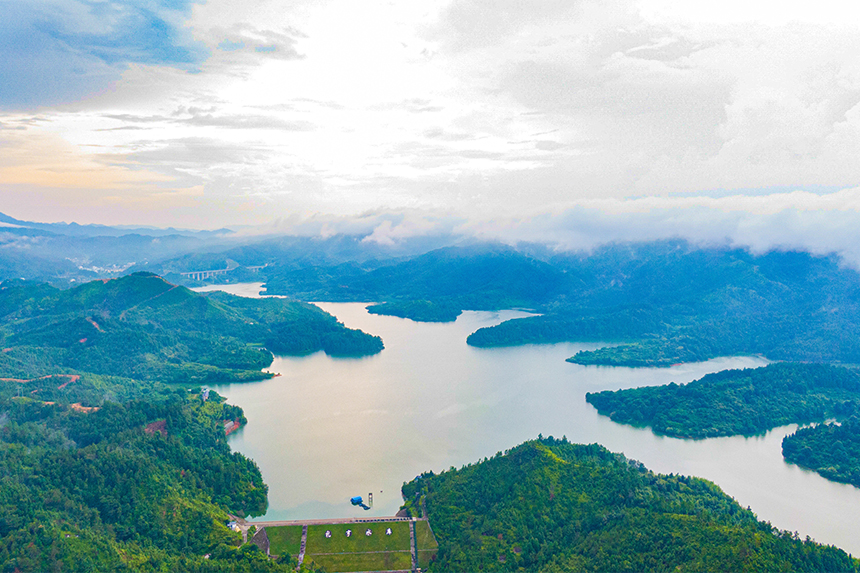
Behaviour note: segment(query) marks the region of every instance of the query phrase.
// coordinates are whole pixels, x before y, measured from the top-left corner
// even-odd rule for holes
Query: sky
[[[378,228],[379,241],[454,225],[484,236],[587,243],[599,238],[646,239],[677,235],[758,245],[802,244],[815,250],[851,250],[860,237],[860,83],[860,3],[839,1],[547,0],[426,0],[419,2],[357,0],[0,0],[0,212],[25,220],[208,228],[236,225],[288,230],[294,221],[346,221],[381,213],[409,213]]]

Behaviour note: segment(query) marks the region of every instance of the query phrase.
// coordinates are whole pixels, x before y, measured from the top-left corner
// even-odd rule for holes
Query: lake
[[[650,470],[706,477],[771,524],[860,555],[860,489],[835,483],[783,461],[780,448],[782,438],[797,428],[793,425],[775,429],[762,436],[687,440],[655,436],[650,430],[617,424],[600,415],[584,400],[585,392],[690,381],[723,369],[761,366],[767,362],[759,357],[730,357],[660,369],[581,366],[564,362],[579,350],[597,348],[600,344],[556,344],[484,349],[468,347],[464,339],[476,329],[526,314],[515,311],[463,313],[455,323],[424,323],[367,313],[363,303],[317,303],[348,326],[383,337],[386,349],[374,356],[356,359],[333,359],[320,352],[306,357],[277,357],[269,370],[281,376],[260,382],[212,387],[244,410],[249,424],[229,437],[230,446],[256,461],[269,488],[269,510],[263,520],[393,515],[401,505],[400,486],[425,470],[439,471],[484,459],[539,435],[567,436],[572,442],[597,443],[644,463]],[[373,492],[374,506],[367,512],[351,505],[348,498]],[[244,296],[257,296],[259,283],[217,287]]]

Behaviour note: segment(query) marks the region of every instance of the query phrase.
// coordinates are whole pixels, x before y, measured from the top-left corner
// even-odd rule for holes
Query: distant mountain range
[[[113,277],[139,271],[153,272],[188,286],[204,284],[182,273],[231,268],[234,272],[216,277],[221,283],[260,279],[247,273],[247,267],[271,266],[275,268],[290,269],[355,262],[372,267],[379,260],[413,256],[457,242],[460,238],[446,235],[423,236],[406,239],[396,244],[386,245],[367,240],[368,233],[327,236],[292,236],[252,233],[247,228],[243,234],[230,229],[203,231],[124,226],[82,225],[74,223],[40,223],[20,220],[0,213],[0,279],[11,278],[46,281],[62,287],[99,277]]]
[[[833,256],[815,256],[808,253],[778,251],[757,255],[741,249],[700,247],[679,240],[648,243],[607,245],[590,253],[555,253],[493,245],[443,248],[411,259],[379,262],[373,267],[352,263],[295,268],[274,265],[266,269],[268,292],[306,300],[379,301],[369,311],[427,321],[454,320],[462,310],[531,309],[542,316],[511,320],[476,332],[467,338],[470,345],[482,347],[564,342],[606,342],[615,344],[571,357],[572,363],[623,366],[667,366],[728,355],[761,354],[772,360],[860,363],[860,275]]]
[[[542,316],[514,320],[472,333],[467,342],[480,347],[567,341],[611,342],[615,345],[575,355],[570,361],[585,364],[626,366],[666,366],[724,355],[761,354],[772,360],[860,363],[860,275],[835,257],[788,251],[754,254],[739,248],[698,246],[679,240],[605,245],[589,253],[555,251],[548,245],[506,245],[478,242],[453,235],[418,238],[387,246],[368,239],[369,235],[236,237],[225,231],[192,234],[117,234],[119,228],[57,224],[31,224],[3,216],[9,227],[0,228],[0,278],[24,277],[65,287],[98,277],[114,277],[137,271],[155,272],[174,283],[192,286],[215,282],[264,282],[268,292],[306,301],[320,300],[374,302],[369,311],[425,321],[451,321],[464,310],[530,309]],[[85,229],[91,234],[60,235],[56,232]]]
[[[39,223],[19,220],[0,213],[0,279],[13,278],[47,281],[64,286],[98,277],[115,276],[155,260],[161,260],[206,247],[211,248],[232,237],[232,231],[226,230],[196,232],[171,229],[134,228],[58,223]]]
[[[177,229],[172,227],[166,228],[126,226],[113,226],[94,224],[81,225],[77,223],[43,223],[19,220],[0,212],[0,228],[7,226],[43,231],[47,233],[77,237],[84,236],[88,237],[105,236],[119,237],[125,235],[134,234],[158,237],[176,235],[202,237],[232,235],[234,231],[226,228],[210,231],[201,231]]]

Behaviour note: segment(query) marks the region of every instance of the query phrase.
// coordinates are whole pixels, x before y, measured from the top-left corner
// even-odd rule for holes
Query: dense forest
[[[87,372],[171,383],[212,384],[219,382],[257,380],[272,376],[260,370],[272,363],[272,352],[296,355],[322,350],[334,356],[359,356],[379,352],[383,346],[381,339],[356,330],[347,329],[332,316],[309,304],[275,299],[245,299],[221,293],[202,295],[169,283],[150,273],[138,273],[118,279],[94,281],[68,290],[17,280],[6,280],[0,285],[0,369],[8,377],[31,378],[50,374]]]
[[[858,371],[836,366],[816,364],[775,363],[761,368],[723,371],[707,375],[700,379],[689,383],[590,393],[586,394],[586,400],[602,414],[617,422],[641,426],[650,426],[655,433],[674,437],[693,438],[756,434],[781,425],[822,421],[829,417],[844,417],[853,413],[860,407],[860,375]]]
[[[535,342],[598,341],[623,343],[618,345],[580,353],[570,359],[573,363],[621,366],[668,366],[680,362],[700,361],[724,355],[759,354],[773,360],[860,363],[860,340],[853,334],[860,325],[860,277],[854,270],[842,267],[837,259],[795,252],[771,252],[760,256],[738,249],[698,249],[679,241],[646,244],[605,246],[588,255],[560,255],[552,260],[553,265],[565,270],[571,288],[543,309],[545,316],[513,320],[478,331],[469,337],[469,343],[476,346],[501,346]]]
[[[302,354],[322,349],[335,356],[379,352],[381,339],[347,328],[315,306],[278,299],[244,299],[220,293],[204,296],[170,284],[154,274],[140,273],[114,280],[96,281],[67,290],[16,280],[0,283],[0,534],[0,561],[4,571],[292,571],[295,564],[272,561],[254,546],[240,546],[242,537],[225,526],[232,515],[262,515],[267,508],[267,488],[255,463],[228,448],[226,429],[247,423],[239,407],[226,404],[214,391],[201,392],[199,384],[260,379],[274,352]]]
[[[860,488],[860,418],[853,416],[840,423],[826,423],[800,429],[783,439],[782,446],[783,455],[786,461],[814,470],[826,478],[835,481],[851,484]]]
[[[266,285],[268,294],[284,294],[304,300],[367,301],[383,301],[387,303],[374,307],[374,312],[433,322],[454,320],[461,310],[492,310],[523,307],[530,308],[546,304],[565,289],[567,279],[563,271],[547,263],[498,245],[484,245],[468,248],[442,248],[402,262],[395,261],[372,267],[353,263],[333,266],[292,269],[273,268],[269,273]]]
[[[395,301],[371,305],[367,306],[367,311],[372,314],[394,316],[422,322],[453,322],[462,312],[460,306],[449,301],[410,300],[406,301]]]
[[[586,342],[592,341],[607,342],[621,342],[634,340],[648,336],[652,332],[663,329],[662,319],[650,308],[627,305],[603,309],[586,316],[568,311],[560,311],[545,315],[509,320],[494,327],[481,328],[466,338],[469,345],[479,347],[494,347],[521,344],[520,340],[526,340],[530,343]]]
[[[290,564],[272,562],[254,546],[240,546],[241,536],[226,527],[230,513],[242,516],[265,513],[267,489],[254,462],[237,453],[232,453],[225,439],[225,420],[245,422],[241,409],[227,404],[213,391],[205,401],[200,394],[153,385],[145,398],[131,398],[139,393],[131,380],[114,380],[110,387],[117,401],[104,401],[105,382],[84,377],[57,377],[32,383],[40,386],[34,395],[31,384],[0,381],[0,559],[4,571],[292,571]],[[42,396],[47,385],[58,389],[47,402]],[[80,404],[100,403],[91,409]]]
[[[633,571],[857,571],[860,564],[840,549],[819,545],[759,521],[751,511],[744,509],[712,483],[698,478],[652,473],[638,463],[597,445],[577,445],[550,438],[529,442],[481,462],[435,475],[430,472],[403,486],[404,497],[412,508],[424,503],[440,549],[430,571]]]
[[[860,341],[853,334],[860,325],[860,274],[842,265],[836,257],[777,251],[756,255],[742,249],[696,247],[680,240],[648,243],[606,245],[589,253],[557,252],[533,244],[515,248],[489,244],[444,248],[406,259],[302,265],[273,265],[265,270],[268,292],[284,294],[304,300],[377,301],[371,312],[427,321],[452,321],[464,310],[530,309],[542,316],[510,320],[496,326],[480,329],[467,338],[470,345],[482,347],[561,342],[606,342],[614,345],[571,356],[571,362],[588,365],[641,366],[666,366],[727,355],[758,354],[773,360],[860,363]]]

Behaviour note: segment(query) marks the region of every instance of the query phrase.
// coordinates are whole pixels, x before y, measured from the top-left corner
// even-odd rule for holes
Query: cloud
[[[388,247],[400,245],[411,239],[422,238],[447,238],[441,243],[448,244],[459,236],[455,229],[467,223],[466,219],[445,211],[425,209],[411,209],[395,210],[388,209],[369,211],[359,215],[347,216],[340,216],[318,213],[295,213],[277,220],[270,224],[245,228],[242,234],[285,235],[327,238],[337,235],[360,236],[363,243]]]
[[[202,45],[192,40],[183,25],[195,0],[115,0],[109,3],[83,0],[32,0],[17,2],[5,0],[2,4],[3,14],[0,23],[0,109],[26,109],[74,102],[105,91],[118,80],[128,64],[133,63],[171,66],[192,71],[207,55]]]
[[[278,30],[256,28],[246,23],[239,23],[227,28],[213,28],[207,32],[209,38],[217,40],[217,49],[225,54],[231,54],[234,65],[247,60],[238,58],[240,55],[256,59],[256,55],[264,55],[270,58],[286,60],[300,59],[304,56],[297,51],[297,40],[305,36],[295,28],[288,27]],[[222,60],[229,59],[222,55]]]
[[[0,0],[5,17],[1,19],[0,108],[66,103],[27,118],[25,113],[0,113],[0,145],[6,158],[29,156],[30,173],[11,172],[21,184],[46,184],[44,211],[64,218],[67,204],[50,193],[76,185],[83,213],[89,176],[94,181],[93,202],[104,196],[100,189],[138,185],[147,197],[153,187],[206,188],[199,222],[183,219],[183,226],[230,225],[313,211],[343,215],[399,209],[436,209],[463,217],[514,220],[523,213],[561,213],[573,207],[598,210],[593,201],[634,197],[671,199],[758,194],[762,188],[775,202],[778,189],[835,190],[860,184],[860,38],[856,22],[829,0],[822,5],[776,7],[772,18],[748,16],[763,11],[740,0],[707,7],[678,0],[435,0],[418,3],[282,0],[195,2],[188,0]],[[376,233],[380,241],[395,240],[409,228],[393,220]],[[694,202],[654,208],[673,211],[717,208]],[[608,203],[609,222],[629,216],[616,203]],[[741,224],[734,214],[716,217],[735,233]],[[167,209],[150,223],[172,224],[177,211]],[[137,224],[141,212],[129,207],[124,223]]]
[[[465,222],[462,218],[455,217],[449,214],[420,212],[410,211],[395,219],[387,219],[378,224],[369,235],[363,238],[361,242],[374,243],[384,246],[393,246],[411,238],[426,236],[453,235],[456,227]]]
[[[422,237],[448,238],[438,244],[474,241],[499,241],[512,245],[525,242],[546,244],[559,251],[589,251],[601,245],[616,242],[634,242],[681,238],[703,246],[722,246],[746,248],[759,253],[771,250],[804,250],[818,254],[838,254],[848,264],[860,269],[860,228],[856,223],[860,214],[860,187],[822,193],[800,190],[771,192],[763,191],[758,195],[647,197],[635,199],[603,199],[585,200],[571,206],[549,210],[536,209],[515,217],[464,217],[450,211],[417,209],[373,211],[357,216],[336,216],[320,214],[295,214],[272,225],[246,230],[246,233],[285,234],[327,238],[339,234],[363,236],[364,244],[394,247]]]
[[[282,234],[326,238],[339,234],[364,236],[363,243],[391,248],[422,237],[439,239],[430,248],[453,243],[475,241],[499,241],[512,245],[525,242],[546,244],[560,251],[589,251],[601,245],[616,242],[635,242],[682,238],[698,245],[745,248],[758,253],[774,250],[804,250],[818,254],[837,254],[848,264],[860,270],[860,228],[856,223],[860,214],[860,187],[825,193],[795,191],[716,197],[696,196],[590,200],[574,206],[548,211],[536,210],[518,217],[466,218],[449,211],[429,210],[389,210],[365,213],[359,216],[336,216],[317,213],[293,214],[270,225],[245,229],[244,234]]]
[[[140,185],[133,188],[119,186],[114,188],[84,189],[72,187],[52,187],[46,184],[8,183],[4,181],[0,184],[0,196],[4,198],[2,210],[24,220],[48,222],[61,221],[115,225],[127,222],[126,213],[132,211],[137,214],[135,221],[142,224],[151,221],[157,221],[163,210],[168,209],[175,213],[175,220],[182,223],[189,222],[194,229],[205,216],[211,214],[211,202],[202,187],[172,187],[169,183],[162,186],[152,185]],[[50,203],[58,210],[49,214],[45,212],[44,205]]]
[[[554,20],[566,18],[578,12],[582,2],[569,0],[546,0],[531,3],[518,0],[454,0],[448,4],[442,13],[438,23],[430,28],[431,36],[444,38],[454,49],[464,50],[493,45],[514,35],[521,29]]]
[[[234,114],[217,115],[209,113],[199,113],[191,110],[191,117],[171,120],[174,122],[193,126],[208,127],[217,127],[235,129],[260,129],[267,130],[272,129],[290,131],[309,131],[314,129],[314,124],[307,120],[289,121],[270,116],[260,115],[242,115]]]
[[[139,123],[157,123],[170,121],[171,117],[163,115],[143,115],[128,113],[119,114],[115,113],[108,113],[103,115],[103,117],[124,122]]]
[[[437,54],[462,81],[458,87],[482,104],[482,114],[516,128],[513,118],[537,131],[555,129],[551,144],[534,142],[535,149],[549,153],[515,172],[486,169],[479,194],[488,198],[492,192],[501,204],[556,203],[585,197],[696,192],[713,187],[740,188],[822,184],[845,187],[860,181],[860,164],[848,158],[860,155],[860,62],[852,56],[860,51],[860,36],[854,19],[825,18],[752,20],[738,2],[716,22],[710,20],[723,6],[697,19],[697,8],[666,0],[636,2],[583,0],[563,3],[487,2],[483,0],[453,0],[427,36],[438,44]],[[814,10],[792,10],[796,17],[813,15]]]
[[[776,249],[798,249],[820,254],[837,253],[853,266],[860,268],[860,227],[856,224],[860,213],[860,186],[829,193],[817,193],[799,190],[756,195],[649,197],[634,199],[602,199],[583,201],[574,206],[517,217],[474,220],[456,228],[456,232],[488,240],[498,240],[511,244],[522,242],[548,243],[560,250],[589,250],[609,242],[646,241],[673,238],[683,238],[698,244],[739,246],[760,252]]]
[[[162,171],[173,172],[178,176],[183,172],[198,171],[204,179],[208,179],[215,174],[239,165],[257,165],[268,156],[269,150],[268,146],[243,142],[230,142],[219,138],[207,137],[186,137],[160,141],[140,141],[138,147],[139,149],[127,155],[125,161],[140,166],[148,166]]]
[[[547,140],[541,140],[533,142],[536,149],[544,151],[556,151],[565,147],[566,145],[555,141]]]
[[[0,155],[0,181],[5,184],[42,185],[50,188],[75,189],[96,194],[96,190],[113,189],[142,189],[149,185],[167,181],[171,178],[157,170],[149,170],[116,164],[106,157],[83,153],[79,149],[53,134],[33,133],[26,130],[13,132],[0,140],[5,152]]]

